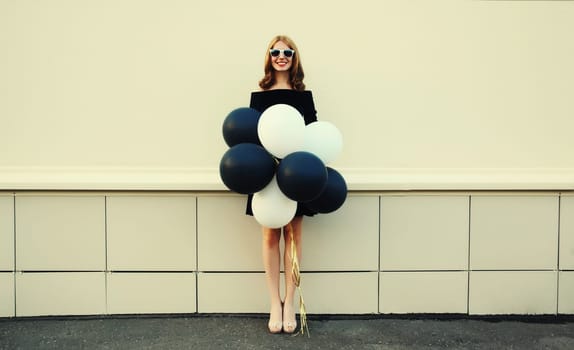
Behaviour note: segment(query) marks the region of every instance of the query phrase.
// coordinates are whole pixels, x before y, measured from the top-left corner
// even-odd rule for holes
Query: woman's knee
[[[263,243],[265,247],[273,248],[279,245],[280,238],[281,234],[279,229],[272,229],[264,228],[263,231]]]
[[[285,240],[287,241],[291,239],[290,235],[292,234],[294,239],[297,241],[301,239],[300,238],[302,233],[302,218],[303,217],[300,216],[293,218],[289,225],[288,224],[285,228],[286,235],[285,233]]]

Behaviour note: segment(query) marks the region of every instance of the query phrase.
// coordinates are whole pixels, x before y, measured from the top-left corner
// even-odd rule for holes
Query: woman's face
[[[292,65],[292,61],[293,57],[286,57],[286,56],[283,50],[290,50],[289,46],[282,41],[277,41],[279,42],[275,43],[272,49],[276,49],[281,50],[280,54],[276,56],[271,56],[272,67],[278,72],[285,71],[289,71]]]

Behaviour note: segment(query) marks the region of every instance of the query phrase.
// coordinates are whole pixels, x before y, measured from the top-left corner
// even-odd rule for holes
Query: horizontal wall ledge
[[[81,167],[0,167],[0,190],[133,190],[156,191],[227,191],[220,178],[218,169],[206,168],[149,168],[95,167],[91,168]],[[345,168],[336,168],[346,179],[349,191],[373,191],[452,190],[574,190],[574,168],[524,168],[498,169],[425,168],[393,169]]]

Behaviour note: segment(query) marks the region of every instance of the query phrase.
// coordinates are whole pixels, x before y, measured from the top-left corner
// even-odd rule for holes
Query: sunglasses
[[[284,56],[285,57],[289,58],[293,56],[295,53],[295,51],[291,49],[281,49],[283,50],[277,49],[271,49],[270,51],[270,55],[273,57],[277,57],[282,53]]]

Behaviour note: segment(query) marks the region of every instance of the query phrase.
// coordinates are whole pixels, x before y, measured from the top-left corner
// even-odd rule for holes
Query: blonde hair
[[[305,90],[305,84],[303,83],[304,73],[301,63],[300,54],[293,40],[284,35],[276,35],[271,41],[266,51],[264,69],[264,77],[259,82],[259,86],[264,90],[271,88],[275,82],[275,71],[272,66],[272,61],[269,52],[277,42],[281,41],[287,45],[291,49],[295,50],[295,53],[292,58],[292,64],[289,73],[289,79],[291,86],[294,90],[301,91]]]

